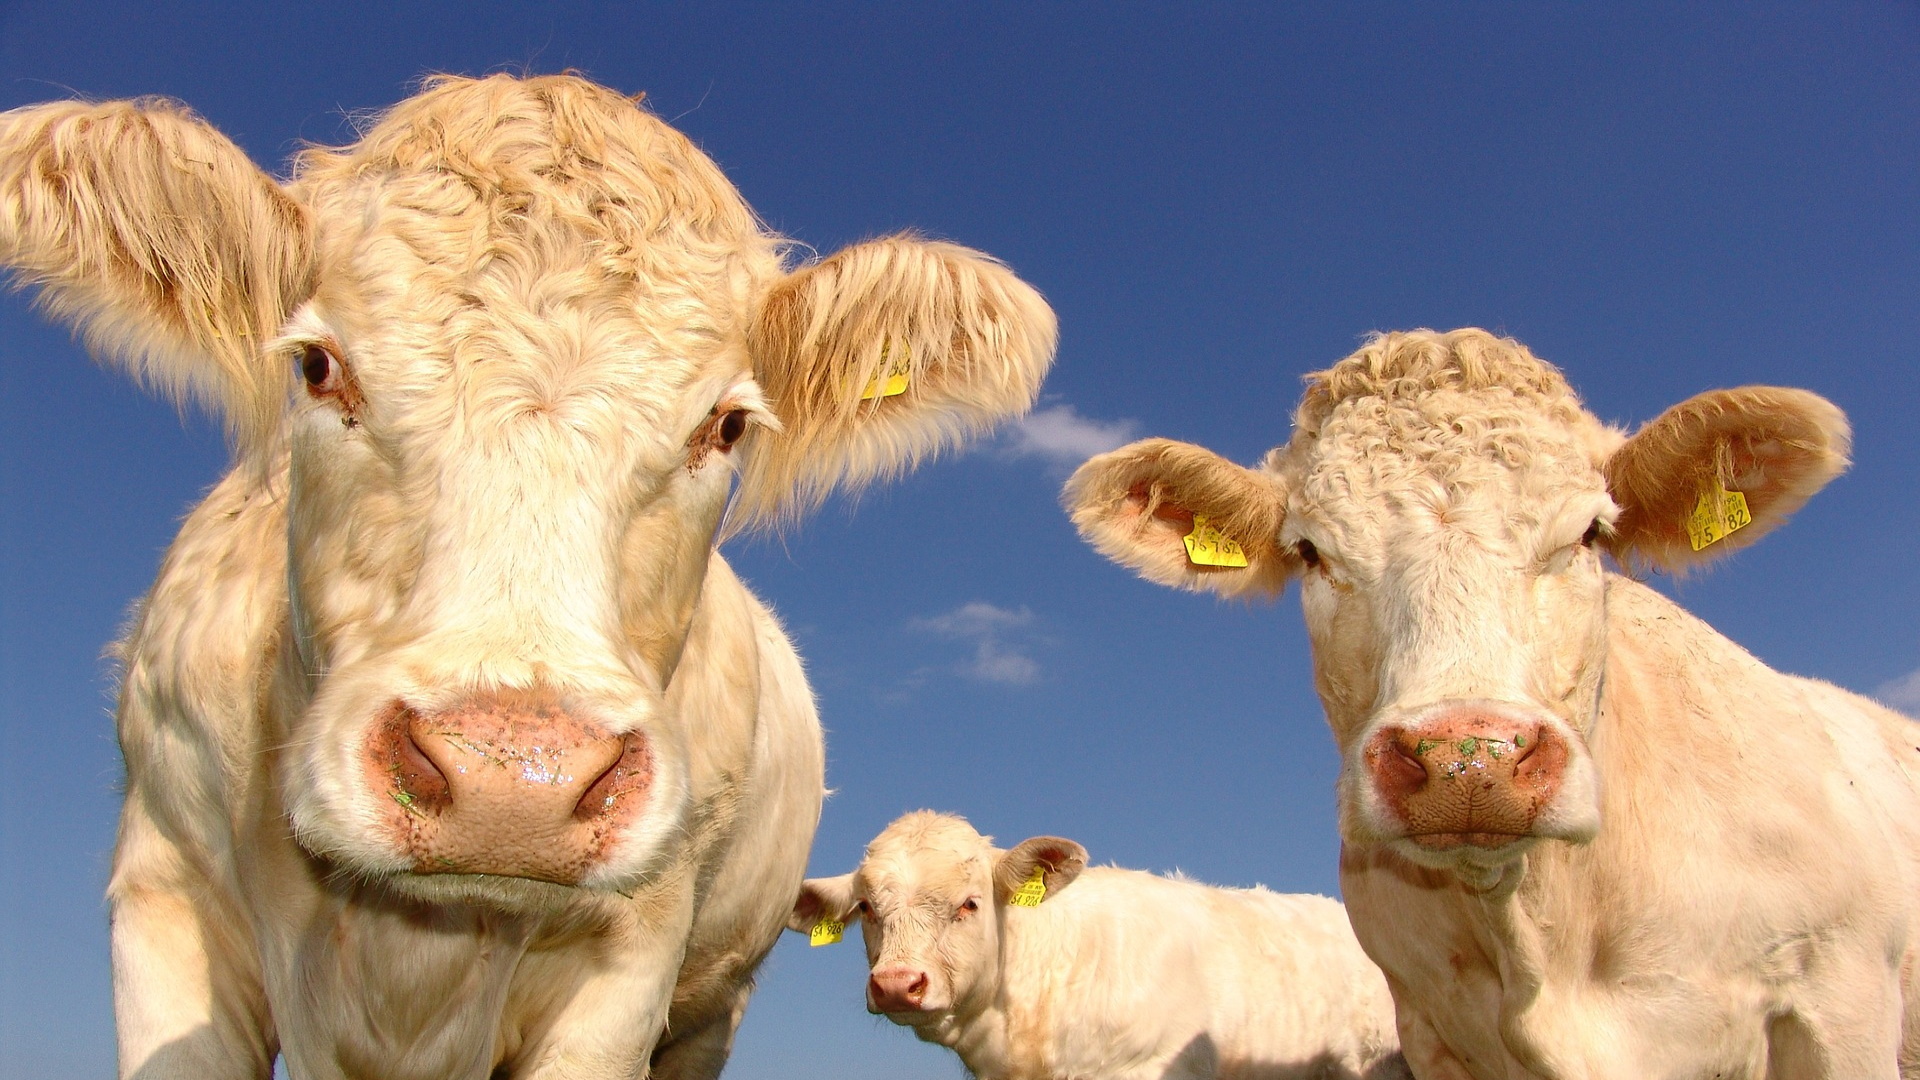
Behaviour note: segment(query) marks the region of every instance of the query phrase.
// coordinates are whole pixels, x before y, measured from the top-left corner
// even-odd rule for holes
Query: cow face
[[[1847,430],[1838,409],[1805,392],[1760,387],[1710,393],[1672,409],[1628,440],[1582,409],[1561,375],[1517,344],[1476,330],[1385,335],[1311,381],[1290,442],[1247,470],[1193,446],[1151,439],[1089,461],[1068,484],[1067,501],[1083,534],[1099,549],[1159,582],[1238,595],[1275,591],[1299,577],[1319,693],[1345,760],[1339,786],[1342,835],[1350,844],[1388,844],[1421,863],[1485,877],[1541,839],[1585,841],[1600,827],[1595,768],[1586,745],[1600,711],[1607,639],[1604,552],[1674,569],[1755,540],[1844,467]],[[1686,526],[1698,503],[1742,491],[1751,524],[1696,553]],[[1197,518],[1243,547],[1245,567],[1197,565],[1186,551]]]
[[[1024,882],[1037,875],[1046,888],[1039,903],[1073,881],[1087,864],[1085,848],[1057,837],[1035,837],[1002,852],[961,818],[921,810],[895,821],[869,845],[861,867],[845,876],[805,881],[788,927],[809,933],[822,917],[860,923],[871,971],[866,990],[867,1010],[903,1025],[932,1030],[976,1009],[994,997],[1000,976],[1001,937],[1011,901]]]
[[[995,262],[966,249],[902,237],[862,244],[792,274],[733,187],[687,139],[620,96],[575,78],[436,80],[344,150],[303,153],[289,186],[276,186],[217,134],[179,110],[147,104],[45,106],[0,116],[0,253],[103,346],[171,389],[214,399],[233,425],[243,466],[288,510],[288,623],[275,699],[285,736],[278,784],[298,840],[340,867],[426,898],[475,895],[532,904],[551,891],[517,882],[628,891],[673,857],[691,808],[694,719],[677,714],[673,677],[698,624],[712,545],[732,488],[741,529],[790,517],[835,488],[889,474],[1029,404],[1051,355],[1055,325],[1042,299]]]

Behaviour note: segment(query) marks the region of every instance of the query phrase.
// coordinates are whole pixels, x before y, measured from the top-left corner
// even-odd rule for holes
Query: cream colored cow
[[[1625,437],[1585,411],[1559,372],[1508,339],[1462,330],[1387,334],[1311,380],[1290,441],[1249,470],[1192,445],[1152,439],[1088,461],[1065,495],[1080,530],[1100,550],[1158,582],[1234,595],[1272,594],[1299,577],[1318,690],[1345,762],[1339,781],[1343,890],[1360,942],[1389,976],[1409,1063],[1421,1078],[1597,1080],[1920,1077],[1920,725],[1826,683],[1776,673],[1654,591],[1603,568],[1601,556],[1680,570],[1758,539],[1845,467],[1849,428],[1837,408],[1806,391],[1759,387],[1702,393]]]
[[[129,777],[109,896],[122,1075],[143,1080],[266,1077],[278,1052],[298,1078],[635,1077],[717,1075],[761,959],[775,941],[799,885],[823,792],[820,729],[799,662],[774,617],[711,551],[737,473],[736,529],[773,521],[922,457],[1029,405],[1052,354],[1056,325],[1043,300],[993,260],[955,246],[899,237],[858,245],[794,273],[725,177],[687,139],[621,96],[573,77],[435,79],[344,149],[303,151],[283,186],[182,108],[162,102],[56,103],[0,114],[0,259],[97,348],[169,392],[213,403],[234,430],[237,464],[187,520],[124,643],[119,729]]]
[[[1086,850],[1073,840],[1038,836],[1002,851],[960,817],[919,810],[895,821],[869,844],[860,866],[848,874],[804,882],[789,927],[812,935],[821,924],[860,923],[870,964],[866,1007],[957,1053],[972,1075],[984,1080],[1386,1080],[1407,1075],[1397,1050],[1392,1004],[1380,971],[1360,952],[1340,903],[1324,897],[1221,888],[1114,867],[1087,868]]]

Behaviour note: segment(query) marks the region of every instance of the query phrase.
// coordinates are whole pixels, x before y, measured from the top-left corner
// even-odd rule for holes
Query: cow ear
[[[994,867],[996,898],[1002,904],[1008,903],[1018,889],[1039,871],[1041,881],[1045,888],[1042,901],[1073,882],[1086,867],[1088,856],[1086,849],[1076,841],[1050,836],[1028,838],[999,856]]]
[[[1641,562],[1670,571],[1682,570],[1751,544],[1783,521],[1849,465],[1850,427],[1843,412],[1826,399],[1801,389],[1757,386],[1705,392],[1671,408],[1629,437],[1604,464],[1609,493],[1620,509],[1608,546],[1625,563]]]
[[[1156,583],[1232,596],[1275,595],[1301,567],[1296,556],[1278,547],[1278,536],[1284,516],[1283,482],[1272,473],[1238,466],[1202,447],[1165,439],[1146,439],[1090,459],[1075,472],[1064,488],[1063,502],[1082,537],[1099,552]],[[1227,540],[1238,552],[1222,548]]]
[[[834,877],[809,879],[803,882],[787,922],[788,929],[808,934],[822,918],[830,918],[843,923],[850,922],[855,915],[855,906],[853,880],[852,872]]]
[[[47,311],[78,329],[89,347],[175,400],[194,400],[222,412],[243,453],[262,445],[278,427],[290,366],[263,355],[262,346],[311,290],[312,244],[304,211],[230,141],[177,104],[153,102],[53,103],[0,113],[0,265],[12,268],[21,284],[37,288]]]
[[[962,246],[897,236],[852,246],[779,282],[764,301],[748,338],[757,376],[778,418],[781,430],[757,432],[745,447],[734,521],[742,528],[788,519],[817,506],[837,485],[852,488],[911,469],[922,460],[1029,409],[1053,356],[1057,333],[1055,316],[1040,295],[995,260]]]

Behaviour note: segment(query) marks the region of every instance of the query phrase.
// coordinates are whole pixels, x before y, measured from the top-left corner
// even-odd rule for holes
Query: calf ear
[[[0,264],[14,269],[20,283],[37,288],[48,312],[76,327],[90,347],[176,400],[192,399],[220,410],[244,452],[263,443],[276,428],[284,403],[287,366],[265,358],[260,349],[311,289],[311,241],[304,211],[230,141],[175,103],[153,102],[53,103],[0,113]]]
[[[1210,590],[1227,596],[1277,594],[1299,569],[1298,558],[1277,546],[1284,513],[1284,495],[1279,479],[1269,473],[1238,466],[1201,447],[1165,439],[1146,439],[1091,459],[1079,468],[1064,487],[1063,502],[1082,537],[1098,551],[1151,581],[1182,588]],[[1246,566],[1213,565],[1207,552],[1189,541],[1206,538],[1195,526],[1202,516],[1207,526],[1238,546]]]
[[[1621,510],[1608,546],[1625,562],[1641,561],[1669,571],[1682,570],[1751,544],[1789,516],[1849,465],[1850,427],[1843,412],[1824,398],[1800,389],[1757,386],[1703,393],[1671,408],[1633,434],[1608,459],[1605,469],[1610,494]],[[1688,524],[1705,497],[1713,501],[1720,491],[1740,492],[1752,521],[1696,548],[1698,537]]]
[[[808,934],[823,917],[846,923],[854,916],[853,873],[848,873],[834,877],[804,880],[787,923],[788,929]]]
[[[1086,867],[1088,856],[1086,849],[1077,842],[1059,837],[1041,836],[1027,839],[1001,855],[995,863],[994,872],[997,900],[1006,904],[1018,888],[1032,877],[1037,868],[1046,889],[1043,900],[1073,882]]]
[[[856,487],[912,468],[923,459],[1030,409],[1054,353],[1057,332],[1054,314],[1039,294],[995,260],[964,247],[898,236],[855,245],[787,277],[766,297],[748,340],[759,382],[772,403],[782,430],[758,432],[743,449],[742,477],[735,513],[742,528],[796,516],[819,504],[835,486]]]

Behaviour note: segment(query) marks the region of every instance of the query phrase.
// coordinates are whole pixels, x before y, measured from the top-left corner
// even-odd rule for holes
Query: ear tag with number
[[[883,345],[881,356],[882,372],[867,383],[860,396],[864,400],[896,396],[905,392],[909,387],[911,367],[911,344],[903,344],[899,358],[889,365],[888,358],[892,344],[889,339]]]
[[[1697,552],[1751,523],[1752,519],[1743,492],[1726,490],[1716,479],[1709,491],[1703,492],[1685,522],[1692,549]]]
[[[1048,891],[1044,882],[1044,868],[1036,866],[1029,877],[1015,889],[1009,901],[1011,905],[1030,908],[1039,906]]]
[[[810,948],[833,944],[842,940],[845,928],[845,922],[823,917],[811,928],[809,940]]]
[[[1198,566],[1245,568],[1250,564],[1240,544],[1212,526],[1205,515],[1194,514],[1194,529],[1183,538],[1189,561]]]

